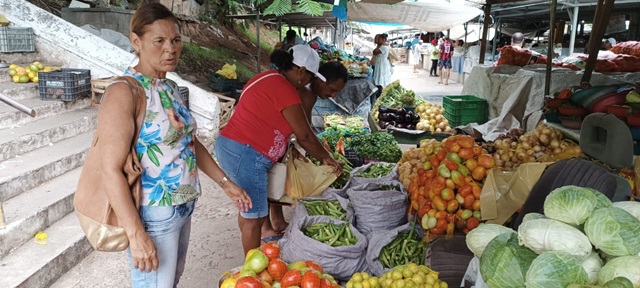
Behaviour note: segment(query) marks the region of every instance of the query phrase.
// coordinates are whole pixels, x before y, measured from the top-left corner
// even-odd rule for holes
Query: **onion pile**
[[[535,130],[525,133],[520,129],[514,129],[510,131],[505,135],[501,135],[498,139],[493,142],[487,142],[483,146],[489,153],[493,154],[497,167],[508,169],[516,169],[521,163],[555,161],[569,158],[580,157],[583,153],[578,145],[564,138],[561,132],[549,126],[543,124],[538,126]]]
[[[415,107],[415,112],[419,115],[421,120],[416,124],[416,129],[419,130],[428,131],[432,133],[438,133],[449,132],[452,130],[447,119],[444,116],[445,109],[441,105],[437,104],[433,104],[428,102],[424,102]]]

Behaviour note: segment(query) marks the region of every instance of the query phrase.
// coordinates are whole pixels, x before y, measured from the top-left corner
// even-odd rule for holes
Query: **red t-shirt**
[[[301,104],[301,100],[296,89],[284,77],[275,70],[270,70],[255,76],[247,83],[233,115],[220,134],[237,142],[250,145],[257,151],[275,162],[284,155],[288,146],[289,139],[293,131],[282,113],[285,108]]]
[[[452,42],[446,41],[440,45],[440,59],[451,59],[452,49],[453,49],[451,43]]]

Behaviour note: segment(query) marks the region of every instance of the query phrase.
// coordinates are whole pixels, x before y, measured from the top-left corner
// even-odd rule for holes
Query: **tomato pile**
[[[442,147],[427,146],[422,148],[428,159],[412,178],[408,189],[411,199],[410,214],[416,210],[420,218],[422,228],[432,234],[451,236],[457,228],[466,234],[480,224],[480,194],[482,190],[482,186],[488,170],[495,166],[495,160],[481,147],[477,145],[471,136],[456,135],[443,140]]]
[[[245,262],[241,271],[232,275],[229,272],[228,278],[222,282],[221,288],[285,288],[289,287],[310,288],[338,288],[340,287],[333,277],[328,274],[323,274],[323,268],[313,261],[297,262],[288,264],[279,258],[280,252],[280,248],[276,242],[270,242],[257,249],[253,249],[248,252],[245,258]]]

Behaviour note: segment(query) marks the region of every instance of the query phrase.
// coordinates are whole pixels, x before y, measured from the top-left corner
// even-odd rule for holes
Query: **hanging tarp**
[[[480,9],[459,4],[455,4],[440,0],[422,0],[415,2],[401,2],[393,5],[365,3],[361,2],[349,3],[348,8],[348,20],[353,21],[383,22],[388,23],[397,23],[407,25],[424,31],[433,32],[443,31],[462,24],[478,16],[483,13]]]

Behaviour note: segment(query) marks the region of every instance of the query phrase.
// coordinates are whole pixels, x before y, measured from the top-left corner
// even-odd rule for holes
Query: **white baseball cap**
[[[304,67],[308,71],[314,74],[318,78],[324,82],[326,82],[326,78],[318,72],[320,64],[320,58],[317,52],[307,44],[299,44],[292,47],[291,49],[294,60],[293,59],[293,64],[299,67]]]

